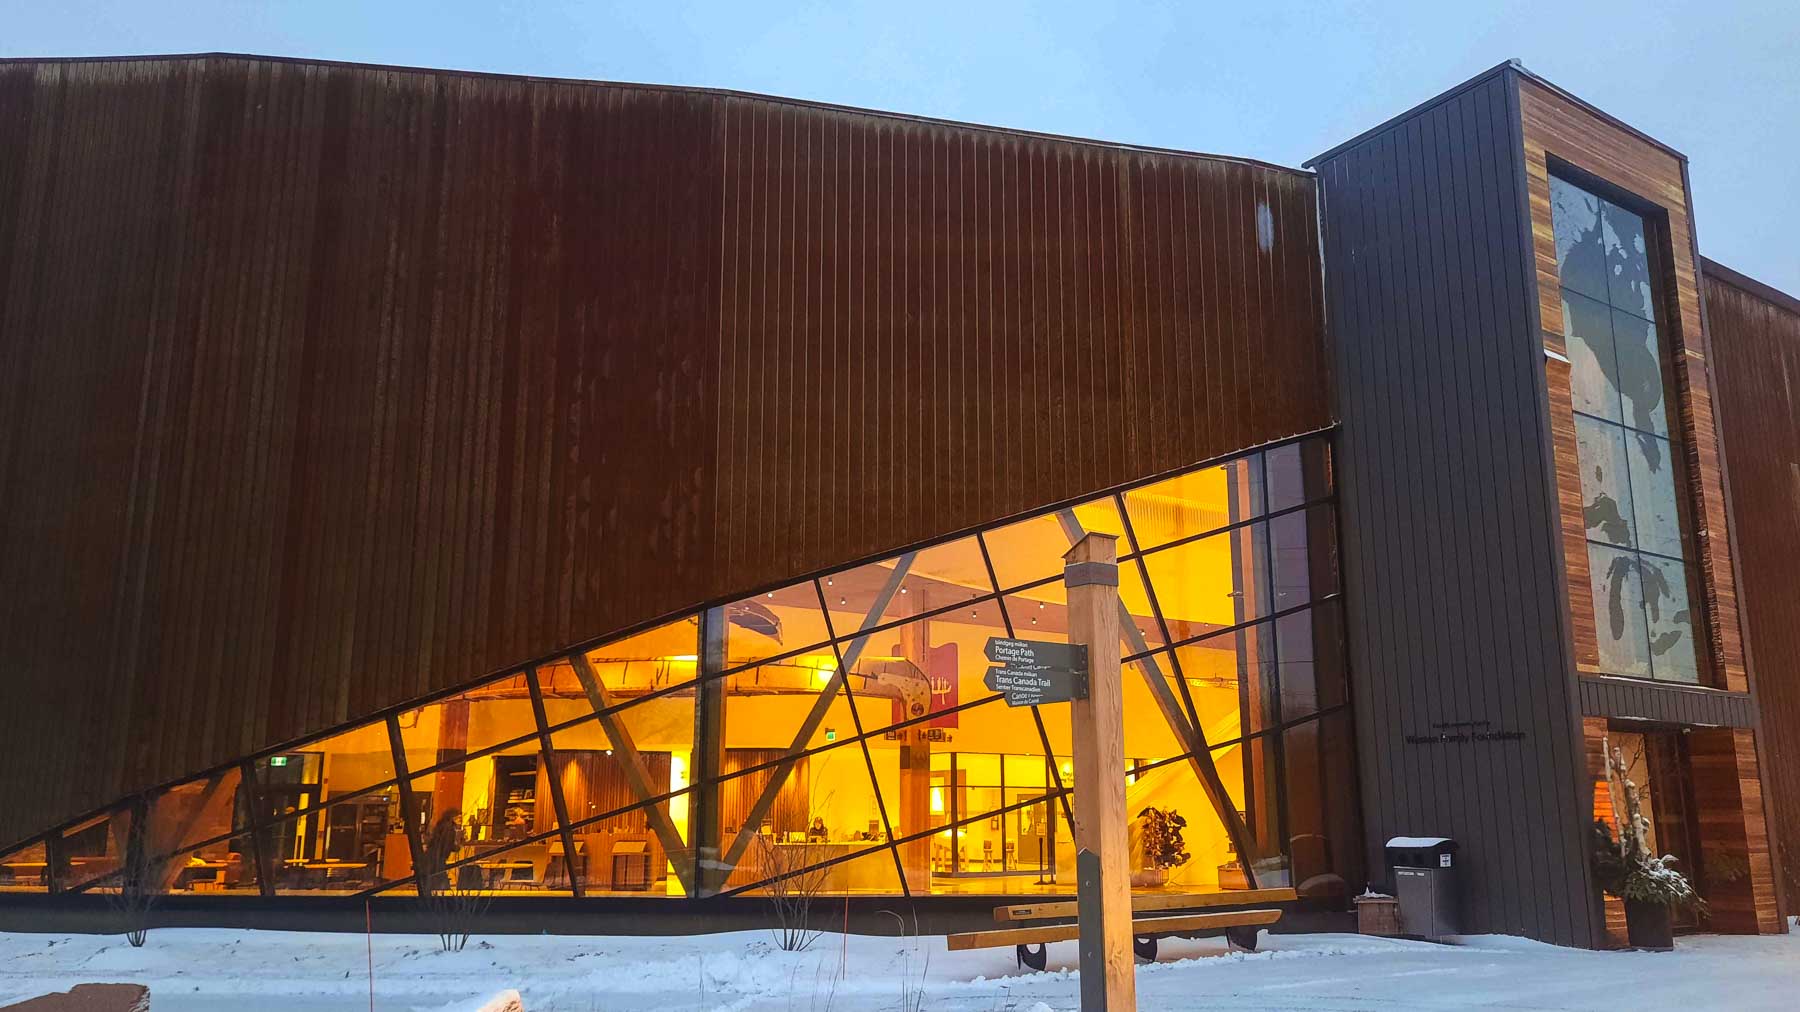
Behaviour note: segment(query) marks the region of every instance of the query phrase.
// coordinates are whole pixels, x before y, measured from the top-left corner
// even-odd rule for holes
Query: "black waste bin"
[[[1460,847],[1454,840],[1442,837],[1394,837],[1387,842],[1385,855],[1398,902],[1402,935],[1435,941],[1460,933],[1457,898],[1455,855]]]

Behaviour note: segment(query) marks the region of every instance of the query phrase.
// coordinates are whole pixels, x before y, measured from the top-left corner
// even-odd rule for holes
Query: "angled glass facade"
[[[803,886],[816,894],[918,895],[1071,893],[1074,887],[1068,706],[1012,709],[983,686],[988,637],[1064,640],[1068,628],[1061,556],[1089,531],[1119,537],[1127,767],[1135,887],[1189,891],[1293,885],[1302,896],[1340,899],[1361,870],[1338,583],[1329,444],[1312,436],[733,600],[626,636],[617,637],[120,804],[0,858],[0,890],[112,891],[137,868],[156,891],[258,896],[415,894],[422,889],[585,897],[751,895]],[[1152,809],[1184,818],[1186,860],[1171,864],[1145,846],[1142,828]]]

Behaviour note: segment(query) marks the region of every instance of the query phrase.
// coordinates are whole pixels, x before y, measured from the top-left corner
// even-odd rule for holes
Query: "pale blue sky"
[[[251,4],[203,0],[0,0],[0,56],[228,51],[584,78],[724,87],[1027,129],[1251,157],[1293,165],[1495,63],[1511,58],[1690,155],[1701,250],[1715,259],[1794,294],[1800,286],[1800,5],[1793,0],[1677,0],[1587,4],[1574,0],[1480,4],[1459,0],[1188,3],[851,2],[778,4],[731,3],[309,2]]]

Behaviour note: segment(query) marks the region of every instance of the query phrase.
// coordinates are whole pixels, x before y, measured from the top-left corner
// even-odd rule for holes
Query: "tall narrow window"
[[[1679,424],[1666,396],[1673,390],[1664,340],[1659,336],[1653,250],[1642,216],[1564,180],[1550,178],[1552,212],[1568,350],[1591,579],[1602,669],[1610,673],[1689,683],[1700,681],[1690,577],[1693,555],[1681,513]]]

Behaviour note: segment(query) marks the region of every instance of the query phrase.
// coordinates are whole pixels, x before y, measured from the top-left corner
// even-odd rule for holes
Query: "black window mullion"
[[[1182,702],[1199,738],[1204,741],[1204,731],[1198,719],[1197,709],[1171,642],[1172,638],[1158,598],[1141,555],[1134,555],[1128,563],[1136,567],[1164,645]],[[1128,539],[1134,547],[1136,542],[1135,532],[1120,496],[1119,507]],[[1156,651],[1148,650],[1138,658],[1147,658],[1154,655]]]
[[[842,687],[856,732],[856,740],[860,746],[871,788],[874,792],[885,838],[885,845],[891,856],[899,879],[903,895],[911,899],[911,893],[904,866],[897,847],[893,844],[894,834],[873,764],[866,733],[863,728],[850,683],[850,672],[844,668],[844,659],[840,643],[834,640],[831,647],[841,673]],[[819,597],[821,608],[826,608],[823,587],[815,580],[814,585]],[[929,879],[929,860],[926,866],[926,874]]]
[[[535,667],[526,670],[525,675],[539,738],[540,756],[547,788],[550,795],[564,848],[564,867],[573,896],[578,899],[585,898],[584,874],[577,874],[576,864],[578,857],[573,834],[569,827],[570,821],[568,809],[557,772],[543,699]]]
[[[63,890],[62,881],[64,877],[64,863],[67,856],[63,853],[62,836],[58,831],[44,835],[46,865],[45,878],[47,894],[60,894]]]
[[[413,863],[416,889],[420,897],[428,897],[433,886],[432,870],[426,868],[426,854],[421,835],[420,816],[424,814],[412,789],[410,773],[407,768],[403,736],[399,725],[397,713],[391,713],[385,718],[397,776],[397,789],[403,816],[403,822]]]
[[[1060,773],[1055,762],[1053,748],[1048,738],[1047,731],[1039,706],[1034,705],[1030,708],[1045,760],[1049,764],[1055,786],[1060,790],[1062,786]],[[991,582],[997,586],[997,574],[983,535],[978,532],[977,541]],[[1017,634],[1010,617],[1010,612],[1002,599],[999,610],[1008,638],[1016,638]],[[1073,818],[1067,794],[1062,794],[1062,806],[1065,818],[1072,826]],[[954,869],[957,862],[957,845],[953,834],[951,845]],[[1035,583],[1028,586],[1044,585]],[[1051,580],[1060,579],[1052,576]]]
[[[251,855],[256,865],[260,895],[264,898],[272,898],[275,894],[271,856],[267,851],[264,835],[264,822],[259,801],[260,788],[254,762],[247,759],[240,764],[240,800],[245,806],[245,831],[250,837]]]

